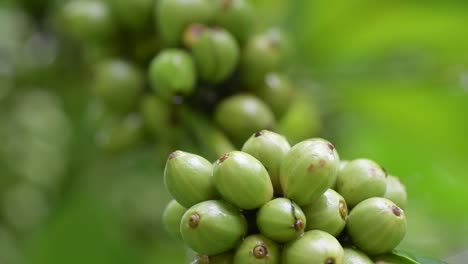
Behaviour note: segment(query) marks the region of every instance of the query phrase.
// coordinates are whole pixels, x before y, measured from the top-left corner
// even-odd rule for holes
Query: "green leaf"
[[[379,264],[420,264],[420,263],[406,255],[405,255],[393,252],[395,253],[390,253],[378,256],[374,258],[374,261]]]
[[[397,250],[394,250],[392,254],[393,255],[410,261],[412,261],[407,263],[411,263],[428,264],[446,264],[446,262],[439,260],[433,259],[428,257],[416,255],[416,254],[409,252]]]

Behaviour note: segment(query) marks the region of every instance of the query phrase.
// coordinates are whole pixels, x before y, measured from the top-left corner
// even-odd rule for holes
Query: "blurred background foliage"
[[[444,258],[466,249],[468,245],[468,214],[466,189],[468,185],[468,36],[466,32],[468,5],[467,1],[397,1],[381,2],[365,0],[294,0],[251,0],[256,5],[261,26],[276,24],[286,28],[294,41],[294,67],[291,72],[312,94],[323,122],[321,133],[309,136],[322,136],[335,143],[342,159],[366,157],[376,160],[405,183],[409,194],[408,218],[410,231],[400,248],[435,257]],[[123,153],[105,155],[94,149],[87,112],[89,92],[87,77],[70,65],[74,61],[61,61],[61,53],[68,52],[58,47],[56,38],[36,29],[25,15],[0,8],[0,150],[0,263],[12,264],[21,263],[45,264],[58,263],[142,263],[146,264],[185,263],[191,254],[162,230],[159,216],[169,198],[162,185],[162,154],[150,145],[143,145]]]

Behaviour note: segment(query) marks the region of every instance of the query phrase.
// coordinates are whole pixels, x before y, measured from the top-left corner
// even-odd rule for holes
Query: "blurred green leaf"
[[[393,255],[403,258],[413,261],[412,263],[429,264],[445,264],[446,262],[439,260],[434,259],[422,256],[419,256],[415,254],[409,252],[401,251],[395,251],[397,250],[393,251]]]

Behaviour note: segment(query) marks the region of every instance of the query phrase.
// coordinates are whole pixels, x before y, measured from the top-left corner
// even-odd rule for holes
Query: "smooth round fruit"
[[[249,87],[254,87],[261,84],[268,73],[277,71],[283,66],[285,59],[285,41],[281,31],[277,29],[273,29],[261,34],[255,35],[248,39],[242,51],[241,70],[245,84]]]
[[[366,159],[357,159],[351,161],[345,165],[343,169],[339,171],[336,181],[336,189],[345,199],[349,207],[353,207],[360,202],[368,198],[375,197],[381,197],[384,195],[386,188],[386,173],[378,164],[373,161]]]
[[[163,212],[163,223],[168,233],[175,238],[181,238],[180,229],[180,224],[182,217],[186,211],[187,209],[174,200],[171,200],[166,207]]]
[[[135,146],[142,139],[143,133],[141,117],[135,113],[131,113],[123,117],[110,116],[103,120],[98,129],[95,138],[96,143],[99,148],[105,151],[112,152],[118,152]]]
[[[232,252],[226,252],[228,253],[224,253],[216,255],[211,256],[203,255],[199,255],[194,258],[190,264],[233,264],[234,259],[233,261],[234,256]]]
[[[407,201],[407,194],[405,186],[401,182],[397,177],[389,175],[387,178],[386,183],[386,191],[383,197],[388,199],[392,201],[396,204],[401,208],[403,209],[406,207]]]
[[[184,241],[191,249],[200,254],[209,255],[214,255],[222,253],[232,249],[237,245],[246,234],[247,230],[247,224],[245,219],[239,210],[233,206],[223,201],[210,200],[199,203],[188,209],[182,218],[180,230]]]
[[[178,150],[170,154],[164,170],[164,182],[167,189],[177,202],[183,206],[188,208],[202,201],[211,200],[218,198],[218,194],[214,185],[213,170],[212,164],[201,156]]]
[[[327,233],[319,230],[307,231],[303,236],[302,236],[295,240],[288,243],[284,248],[282,254],[282,264],[288,264],[343,264],[343,249],[339,242],[334,237]]]
[[[280,195],[282,194],[279,178],[280,170],[280,165],[283,158],[290,149],[291,148],[286,138],[283,136],[274,132],[266,130],[262,130],[253,134],[244,144],[241,150],[251,155],[259,160],[267,170],[273,185],[275,194]]]
[[[268,73],[265,77],[262,85],[257,86],[252,89],[255,94],[269,105],[277,118],[281,117],[285,114],[292,102],[294,94],[294,91],[292,83],[286,75],[277,73]]]
[[[216,14],[218,8],[216,4],[212,3],[212,0],[159,0],[156,5],[156,20],[158,31],[163,42],[170,47],[177,46],[180,42],[184,31],[187,26],[193,23],[206,23],[212,21]]]
[[[60,15],[61,21],[60,26],[62,26],[66,34],[78,41],[85,42],[99,42],[103,40],[107,40],[112,37],[115,31],[115,25],[109,8],[104,1],[90,0],[73,0],[68,2],[62,7]]]
[[[322,128],[322,124],[319,111],[317,106],[314,102],[314,98],[303,92],[299,92],[294,98],[287,110],[278,122],[277,131],[285,136],[291,144],[295,144],[319,133]]]
[[[219,158],[214,165],[213,172],[214,181],[216,188],[225,200],[242,209],[254,209],[260,207],[272,199],[273,195],[273,187],[268,173],[260,161],[247,153],[236,151],[232,151]]]
[[[356,249],[350,248],[344,248],[344,251],[343,264],[374,264],[374,263],[367,255],[360,251]]]
[[[236,250],[234,257],[234,264],[279,264],[281,260],[280,255],[280,251],[279,247],[276,243],[265,237],[257,234],[246,237],[241,244]]]
[[[149,78],[150,84],[154,91],[160,96],[165,99],[170,99],[174,96],[187,95],[191,94],[195,88],[196,80],[196,69],[191,55],[185,51],[177,49],[166,49],[160,53],[151,61],[149,69]]]
[[[107,0],[112,11],[120,25],[133,32],[142,32],[142,30],[147,28],[151,21],[152,13],[154,9],[154,0]]]
[[[307,223],[303,210],[296,204],[292,201],[286,198],[277,198],[270,201],[261,207],[258,212],[256,222],[261,233],[267,237],[277,242],[284,243],[294,239],[303,234]]]
[[[93,90],[97,97],[102,101],[111,109],[124,113],[130,111],[136,104],[140,94],[144,87],[144,79],[143,75],[138,68],[130,63],[119,59],[111,59],[113,60],[108,60],[98,65],[95,72],[94,85]]]
[[[347,204],[343,197],[335,191],[329,188],[325,193],[320,196],[320,198],[311,204],[303,207],[303,210],[307,220],[306,230],[322,230],[334,236],[338,236],[345,226],[348,213]]]
[[[140,110],[146,130],[156,139],[162,140],[166,141],[173,136],[171,117],[171,113],[169,104],[157,96],[152,94],[153,95],[145,95],[140,101]]]
[[[280,181],[284,196],[294,201],[300,206],[312,203],[320,197],[334,182],[338,171],[339,161],[339,156],[334,146],[329,142],[323,139],[317,138],[303,141],[293,146],[289,152],[284,157],[280,167]]]
[[[374,197],[365,200],[356,205],[351,211],[348,217],[347,226],[347,231],[354,244],[364,252],[369,255],[377,255],[389,252],[395,248],[401,241],[404,237],[406,232],[406,219],[404,211],[391,201],[385,198],[378,197]]]
[[[245,42],[254,30],[255,28],[255,15],[254,10],[252,6],[248,0],[216,0],[221,3],[221,8],[217,13],[215,19],[215,24],[225,28],[235,36],[237,40],[241,43]]]
[[[253,95],[239,94],[227,98],[220,102],[215,111],[215,122],[237,143],[244,142],[254,133],[263,129],[270,129],[275,126],[275,122],[274,115],[267,105],[262,101]]]
[[[44,190],[24,179],[23,181],[11,186],[1,194],[0,210],[3,220],[4,225],[7,226],[17,234],[25,234],[35,230],[42,225],[50,214],[51,208],[48,198]]]
[[[184,34],[184,43],[192,52],[200,80],[212,83],[220,83],[229,77],[233,72],[239,60],[239,47],[234,37],[226,30],[218,27],[210,28],[201,24],[193,24],[187,28]]]
[[[345,165],[349,163],[349,161],[347,160],[340,160],[339,169],[338,174],[344,169]],[[336,190],[336,179],[335,182],[333,184],[330,189]]]

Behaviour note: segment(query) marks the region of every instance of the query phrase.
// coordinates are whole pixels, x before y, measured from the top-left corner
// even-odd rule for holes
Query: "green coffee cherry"
[[[277,131],[287,137],[291,144],[295,144],[312,136],[317,135],[322,128],[322,125],[317,107],[314,102],[313,98],[304,93],[300,93],[295,96],[288,109],[278,122]],[[307,119],[307,123],[303,121]]]
[[[205,158],[213,161],[225,153],[235,150],[235,148],[224,132],[223,132],[215,125],[211,121],[205,114],[192,108],[180,107],[177,113],[181,123],[186,125],[188,133],[190,133],[192,140],[199,142],[210,142],[207,144],[201,144],[199,150]]]
[[[226,252],[228,253],[224,253],[216,255],[211,256],[203,255],[199,255],[194,258],[191,263],[192,264],[233,264],[234,259],[233,261],[234,255],[230,252]]]
[[[159,34],[160,33],[162,41],[169,46],[177,46],[180,42],[182,38],[183,32],[187,26],[193,23],[207,23],[213,20],[218,9],[217,5],[212,3],[212,0],[160,0],[156,5],[156,21]]]
[[[342,171],[346,164],[350,163],[349,162],[348,160],[340,160],[339,169],[338,175],[341,171]],[[336,190],[336,179],[335,181],[332,185],[330,189]]]
[[[200,254],[209,255],[214,255],[222,253],[232,249],[237,245],[246,234],[247,228],[247,224],[245,219],[237,208],[223,201],[210,200],[199,203],[188,209],[182,218],[180,230],[184,241],[191,249]]]
[[[233,34],[240,43],[244,43],[255,29],[255,15],[254,10],[252,6],[248,0],[216,0],[220,2],[221,6],[220,10],[217,12],[214,23],[226,29]]]
[[[277,118],[282,117],[286,112],[291,104],[293,99],[294,91],[292,83],[286,75],[277,73],[270,73],[266,75],[262,84],[252,89],[255,89],[254,92],[257,96],[263,100],[270,106],[274,113]]]
[[[123,26],[127,30],[138,33],[147,28],[151,21],[152,13],[154,9],[154,0],[134,0],[130,1],[126,0],[107,0],[108,3],[119,24]]]
[[[288,243],[284,248],[282,254],[282,263],[287,264],[301,264],[305,263],[322,264],[339,264],[343,263],[343,249],[339,242],[334,237],[327,233],[319,230],[307,231],[303,236],[302,236],[295,240]]]
[[[374,264],[374,263],[367,255],[360,251],[356,249],[350,248],[344,248],[344,251],[343,264]]]
[[[227,201],[242,209],[253,209],[258,208],[272,199],[273,195],[273,187],[268,173],[260,161],[249,154],[238,151],[233,151],[223,155],[222,157],[218,159],[214,166],[213,171],[214,182],[217,189],[223,198]]]
[[[244,142],[254,133],[263,129],[270,129],[275,126],[275,122],[274,115],[266,104],[255,96],[242,94],[229,97],[223,100],[217,107],[215,111],[215,121],[232,139],[236,143]]]
[[[33,183],[23,180],[23,182],[19,182],[11,186],[3,192],[1,197],[2,199],[0,206],[0,212],[2,215],[3,226],[7,226],[17,234],[27,234],[35,230],[44,223],[51,211],[51,207],[47,196],[43,189]]]
[[[234,257],[234,264],[279,264],[281,260],[280,255],[280,251],[279,247],[276,243],[265,237],[261,235],[252,235],[245,238],[241,244],[236,250]]]
[[[118,152],[123,150],[128,149],[134,146],[142,139],[143,135],[142,122],[141,117],[135,113],[131,113],[126,116],[124,118],[111,116],[102,121],[97,131],[95,140],[98,147],[105,151],[110,152]]]
[[[210,28],[200,24],[193,24],[188,27],[184,34],[184,43],[192,52],[200,80],[212,83],[220,83],[230,76],[238,63],[239,57],[239,47],[235,39],[229,32],[222,28]]]
[[[348,213],[347,205],[343,197],[335,191],[329,188],[320,198],[311,204],[303,207],[307,222],[306,230],[322,230],[334,236],[338,236],[345,226]]]
[[[404,211],[391,201],[385,198],[374,197],[365,200],[356,205],[351,211],[348,217],[347,226],[347,231],[354,244],[364,252],[369,255],[377,255],[389,252],[395,248],[401,241],[404,237],[406,232],[406,219]]]
[[[254,87],[261,84],[268,73],[280,70],[284,63],[285,59],[285,52],[284,48],[285,42],[284,37],[280,31],[276,29],[272,29],[264,33],[253,36],[249,38],[243,49],[241,63],[240,65],[245,84],[249,87]]]
[[[167,49],[160,53],[151,61],[149,71],[149,77],[150,85],[158,95],[167,100],[176,95],[188,95],[192,93],[195,87],[196,81],[196,71],[192,57],[185,51],[177,49]]]
[[[339,165],[339,156],[334,146],[329,142],[323,139],[317,138],[303,141],[292,147],[290,151],[286,154],[281,163],[280,172],[280,181],[284,196],[294,201],[300,206],[312,203],[318,199],[335,181]]]
[[[257,225],[261,233],[267,237],[277,242],[284,243],[294,239],[303,234],[306,226],[306,217],[300,207],[292,201],[286,198],[277,198],[272,200],[261,207],[257,215]]]
[[[182,217],[186,211],[187,209],[174,200],[171,200],[166,207],[163,212],[163,223],[168,233],[175,238],[181,238],[180,229],[180,224]]]
[[[279,180],[280,168],[280,164],[283,158],[291,147],[285,137],[274,132],[266,130],[262,130],[253,134],[244,144],[242,148],[242,151],[247,153],[258,159],[265,167],[269,174],[273,185],[275,194],[282,194],[281,186]]]
[[[384,195],[386,188],[386,173],[378,164],[373,161],[366,159],[357,159],[347,163],[343,169],[338,174],[336,181],[336,189],[345,199],[349,207],[353,207],[360,202],[371,197],[381,197]]]
[[[403,209],[406,207],[407,201],[407,195],[405,186],[401,182],[397,177],[388,175],[386,182],[386,191],[383,197],[388,199],[392,201],[396,204],[401,208]]]
[[[140,102],[140,112],[142,116],[145,128],[151,135],[158,139],[166,139],[171,138],[173,133],[171,130],[171,114],[169,104],[158,97],[154,95],[145,95]]]
[[[111,110],[115,110],[124,113],[130,111],[136,104],[140,94],[144,87],[144,80],[143,75],[140,70],[130,63],[119,59],[114,59],[103,62],[97,66],[95,73],[94,86],[94,92],[98,98],[104,102]]]
[[[169,155],[164,171],[164,182],[167,189],[178,203],[187,208],[188,208],[200,202],[219,198],[213,180],[213,167],[211,163],[202,157],[191,153],[180,151],[175,151]]]
[[[109,39],[114,35],[115,29],[115,25],[109,8],[105,2],[96,0],[72,0],[65,4],[60,11],[60,26],[62,26],[65,33],[77,41],[88,42],[98,42]]]

